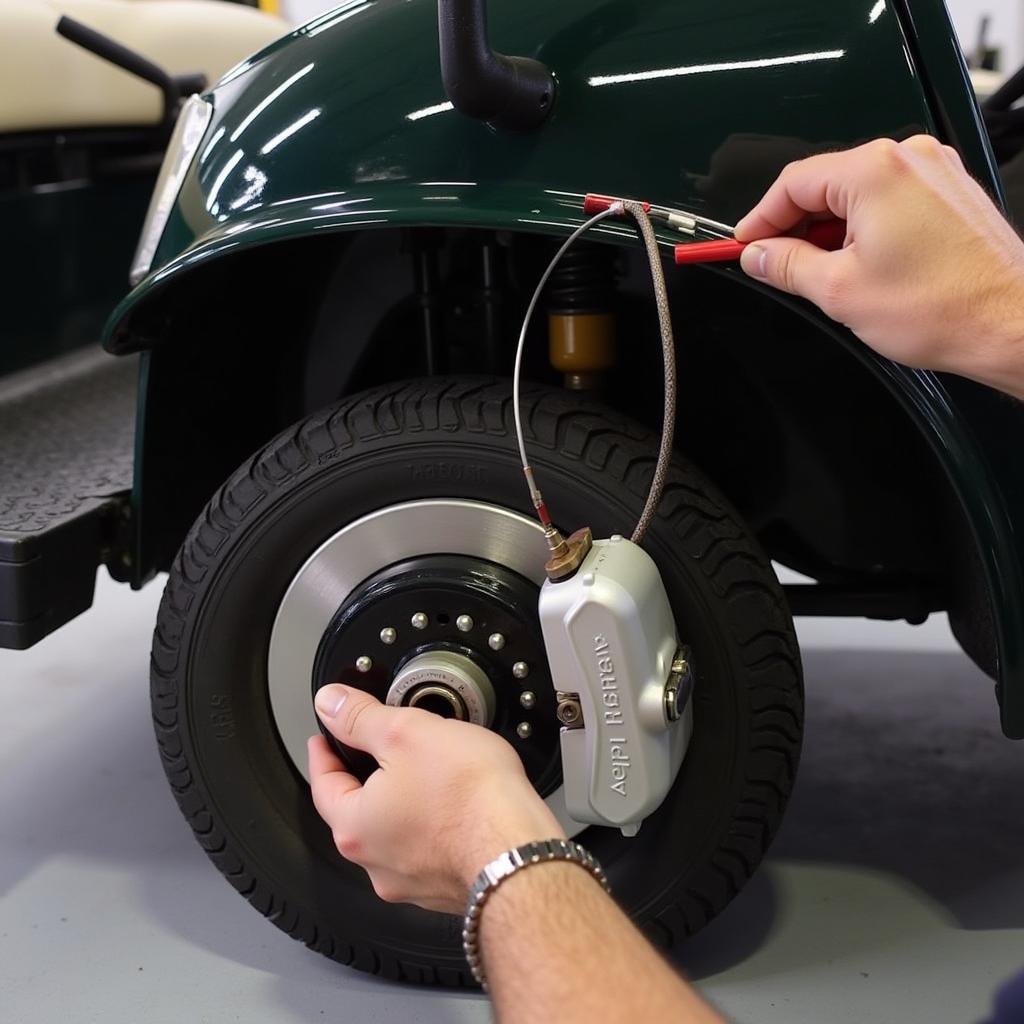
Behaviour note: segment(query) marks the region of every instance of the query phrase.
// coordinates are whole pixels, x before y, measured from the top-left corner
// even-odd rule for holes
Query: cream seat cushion
[[[289,30],[286,21],[245,6],[214,0],[0,0],[0,132],[158,123],[163,112],[160,90],[57,35],[55,25],[63,13],[132,48],[173,74],[203,71],[211,85],[230,67]]]

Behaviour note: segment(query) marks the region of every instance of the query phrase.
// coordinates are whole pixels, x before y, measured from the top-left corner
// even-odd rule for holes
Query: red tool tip
[[[694,263],[719,262],[737,260],[745,247],[743,243],[732,240],[715,241],[695,243],[683,243],[675,245],[675,264],[680,265]]]
[[[587,194],[584,199],[583,206],[583,211],[589,215],[594,215],[610,208],[613,204],[625,201],[621,198],[597,194]],[[650,203],[644,202],[641,204],[646,212],[650,212]]]
[[[681,243],[675,246],[675,261],[677,265],[728,261],[738,260],[747,244],[728,239],[707,242]],[[836,251],[843,247],[846,235],[847,222],[833,219],[811,223],[797,236],[826,251]]]

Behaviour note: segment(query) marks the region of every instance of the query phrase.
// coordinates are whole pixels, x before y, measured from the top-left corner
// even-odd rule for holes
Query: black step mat
[[[89,349],[0,379],[0,534],[20,536],[42,532],[94,508],[109,496],[131,488],[138,358],[115,358],[97,349]]]

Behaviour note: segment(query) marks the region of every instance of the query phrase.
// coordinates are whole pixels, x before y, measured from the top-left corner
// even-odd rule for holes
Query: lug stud
[[[467,614],[460,614],[456,620],[456,626],[459,631],[465,633],[470,632],[474,626],[474,620]]]
[[[525,679],[529,674],[529,667],[527,663],[522,661],[517,661],[512,667],[513,676],[517,679]]]
[[[491,649],[495,651],[501,651],[505,646],[505,637],[500,633],[495,632],[488,637],[488,644]]]
[[[379,637],[382,643],[389,645],[393,644],[397,637],[397,630],[393,627],[388,626],[380,630]]]
[[[532,734],[532,727],[529,722],[523,721],[518,724],[516,728],[517,736],[521,739],[528,739]]]
[[[372,667],[373,663],[370,657],[364,655],[357,658],[355,665],[357,670],[361,673],[369,672]]]
[[[533,691],[525,691],[520,694],[519,703],[525,710],[530,710],[534,708],[536,704],[536,697]]]
[[[419,630],[425,629],[429,622],[428,616],[422,612],[415,612],[410,619],[412,627]]]

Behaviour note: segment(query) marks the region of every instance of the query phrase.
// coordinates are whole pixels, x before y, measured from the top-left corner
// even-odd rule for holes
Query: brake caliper
[[[553,683],[559,693],[560,738],[566,806],[570,816],[578,822],[613,826],[632,836],[666,796],[681,766],[692,732],[692,671],[679,643],[668,597],[655,563],[643,549],[620,536],[595,542],[571,577],[543,583],[538,607]]]

